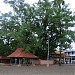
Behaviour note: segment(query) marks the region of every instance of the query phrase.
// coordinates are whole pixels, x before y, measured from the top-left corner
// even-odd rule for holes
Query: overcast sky
[[[9,7],[10,6],[5,4],[4,5],[3,0],[0,0],[0,11],[5,12],[3,13],[10,11],[8,10],[13,10]],[[75,10],[75,0],[66,0],[64,1],[68,4],[69,2],[70,6],[69,6],[74,13]],[[39,0],[26,0],[27,2],[31,4],[37,2]]]

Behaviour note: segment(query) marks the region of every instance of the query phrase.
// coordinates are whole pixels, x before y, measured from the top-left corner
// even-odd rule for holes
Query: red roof
[[[60,51],[55,51],[56,54],[60,54]],[[65,54],[65,52],[61,52],[61,54]]]
[[[4,56],[0,56],[0,59],[10,59],[8,57]]]
[[[23,48],[17,48],[16,51],[9,55],[8,57],[19,57],[32,58],[38,58],[38,57],[31,53],[26,53]]]

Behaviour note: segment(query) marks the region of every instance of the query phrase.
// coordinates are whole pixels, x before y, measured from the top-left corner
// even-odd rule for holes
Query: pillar
[[[15,64],[17,64],[17,58],[15,58]]]
[[[19,62],[18,67],[21,67],[21,59],[19,57]]]
[[[11,58],[10,60],[10,65],[11,63]]]
[[[71,57],[71,65],[72,63],[72,55]]]

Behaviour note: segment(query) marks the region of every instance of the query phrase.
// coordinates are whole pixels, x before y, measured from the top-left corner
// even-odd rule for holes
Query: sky
[[[0,10],[2,13],[6,13],[13,10],[11,9],[13,8],[8,7],[10,6],[4,3],[3,4],[3,0],[0,0]],[[75,0],[64,0],[67,5],[69,3],[70,4],[69,7],[71,11],[75,12]],[[32,4],[38,1],[39,0],[26,0],[28,3]],[[73,49],[75,49],[75,43],[72,43]]]
[[[13,10],[9,7],[10,6],[5,4],[4,5],[3,0],[0,0],[0,11],[4,13],[8,12],[10,9],[10,11]],[[70,5],[69,6],[74,13],[75,10],[75,6],[74,8],[75,4],[75,1],[73,0],[65,0],[65,3],[68,4],[69,2]],[[32,4],[38,1],[39,0],[25,0],[29,3]]]

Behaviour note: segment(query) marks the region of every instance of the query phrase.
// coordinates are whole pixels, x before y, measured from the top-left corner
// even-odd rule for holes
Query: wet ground
[[[12,65],[14,66],[4,65],[0,65],[0,75],[75,75],[75,65],[64,65],[60,66],[56,65],[51,65],[50,67],[42,66],[36,65],[38,66],[22,66],[20,67],[16,66]]]

